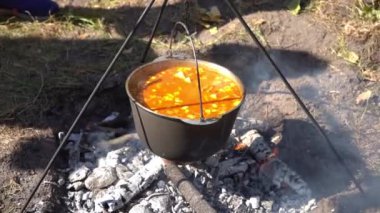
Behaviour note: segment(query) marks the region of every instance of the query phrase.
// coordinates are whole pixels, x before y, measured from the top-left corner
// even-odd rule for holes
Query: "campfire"
[[[66,204],[72,212],[188,212],[200,211],[201,208],[216,212],[306,212],[316,207],[309,188],[299,175],[277,158],[278,150],[273,142],[264,140],[260,132],[267,130],[267,126],[262,122],[237,118],[227,146],[223,149],[205,160],[190,164],[177,165],[154,155],[142,145],[136,132],[132,129],[118,138],[118,130],[96,126],[89,130],[71,135],[68,144],[65,148],[69,154],[69,162],[70,166],[66,181],[67,195],[65,199]],[[118,113],[114,113],[109,117],[102,122],[108,122],[117,117]],[[181,187],[182,182],[186,182],[191,188]]]
[[[241,105],[245,97],[244,85],[233,72],[217,64],[197,59],[196,52],[190,33],[185,24],[177,21],[172,32],[170,42],[170,52],[176,26],[183,27],[192,45],[194,59],[179,59],[170,54],[168,58],[143,65],[130,74],[126,83],[126,89],[130,100],[135,129],[120,133],[120,129],[101,128],[102,124],[117,118],[118,113],[114,113],[93,128],[77,133],[72,132],[98,90],[134,34],[155,1],[152,0],[141,15],[133,29],[121,46],[66,134],[61,134],[61,142],[39,181],[22,209],[25,210],[63,146],[69,154],[69,168],[64,171],[67,175],[65,183],[67,190],[65,202],[71,212],[216,212],[308,212],[317,206],[309,188],[299,175],[278,158],[280,151],[273,141],[279,142],[277,137],[266,141],[262,135],[267,128],[262,122],[237,117]],[[245,29],[264,54],[296,100],[328,143],[342,165],[346,167],[328,137],[289,83],[283,74],[230,0],[225,1]],[[165,0],[158,17],[142,60],[144,62],[167,2]],[[166,82],[159,72],[166,72],[172,79]],[[356,186],[363,192],[353,175],[347,170]],[[149,84],[157,83],[153,77],[158,78],[162,85],[157,84],[149,88]],[[203,81],[201,73],[212,74]],[[182,84],[167,86],[175,80]],[[188,83],[197,82],[185,88],[183,82]],[[174,67],[181,68],[180,70],[170,71]],[[191,96],[188,103],[182,103]],[[146,83],[140,88],[139,83]],[[168,88],[174,89],[168,93]],[[160,96],[155,96],[158,91]],[[170,102],[165,104],[163,100]]]

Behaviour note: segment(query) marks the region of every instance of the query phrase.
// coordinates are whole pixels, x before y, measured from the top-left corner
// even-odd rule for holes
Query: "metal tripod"
[[[250,28],[232,1],[233,0],[225,0],[225,2],[236,16],[246,31],[268,60],[275,70],[287,88],[291,93],[311,121],[325,140],[338,161],[342,166],[350,177],[357,188],[363,196],[366,196],[358,181],[346,164],[341,156],[327,135],[295,91],[267,51]],[[111,71],[115,63],[123,51],[129,44],[136,31],[140,26],[147,14],[151,9],[155,1],[156,0],[151,0],[142,13],[131,32],[130,32],[113,58],[105,71],[75,119],[50,160],[38,182],[30,194],[21,211],[24,212],[43,181],[62,148],[66,145],[66,142],[89,105],[98,91],[100,87]],[[140,62],[144,63],[148,53],[165,9],[168,3],[168,0],[164,0],[151,33],[150,38],[146,46]]]

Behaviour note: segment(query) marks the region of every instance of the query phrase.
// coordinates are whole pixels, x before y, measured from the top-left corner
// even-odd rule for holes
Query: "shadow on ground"
[[[1,171],[8,171],[0,177],[6,183],[16,178],[18,187],[22,189],[19,193],[9,194],[9,187],[0,187],[0,194],[5,195],[0,204],[5,205],[3,210],[13,212],[20,208],[46,166],[58,145],[58,141],[55,137],[59,131],[66,131],[72,122],[100,77],[99,73],[103,72],[122,40],[76,40],[72,41],[55,39],[27,38],[12,39],[6,38],[0,38],[0,74],[2,81],[0,89],[4,99],[0,100],[2,106],[8,108],[15,106],[15,113],[11,119],[1,119],[0,124],[20,130],[20,128],[35,129],[36,133],[11,142],[15,145],[11,152],[0,157],[0,165]],[[114,111],[119,111],[124,119],[121,125],[128,126],[127,120],[130,110],[129,101],[125,91],[123,83],[131,69],[139,64],[137,59],[141,54],[141,48],[145,43],[139,40],[133,40],[134,52],[123,54],[115,69],[93,100],[78,125],[75,131],[85,128],[87,124],[93,121],[99,121]],[[42,201],[55,204],[63,198],[56,186],[43,183],[34,199],[38,202]],[[58,177],[54,169],[62,169],[67,168],[67,162],[64,155],[60,155],[55,163],[54,168],[46,180],[56,182]],[[36,94],[35,103],[26,103],[26,96],[31,93]],[[67,212],[62,205],[48,207],[55,212]],[[48,130],[49,134],[42,137],[36,132]],[[18,103],[23,102],[27,104],[19,106],[26,110],[16,109]],[[7,94],[19,95],[5,99]],[[37,88],[31,88],[28,84],[34,84]],[[8,99],[12,102],[2,102]],[[151,52],[153,58],[155,54]]]
[[[334,203],[332,208],[336,208],[336,212],[360,212],[371,209],[378,208],[379,204],[376,200],[380,195],[378,177],[374,177],[366,168],[365,162],[363,161],[359,151],[355,146],[352,140],[351,132],[346,130],[337,128],[330,132],[327,132],[334,145],[344,160],[356,177],[361,177],[360,182],[365,191],[368,196],[366,197],[360,194],[353,184],[352,180],[322,137],[311,123],[300,120],[284,120],[283,133],[283,138],[280,144],[280,158],[286,162],[289,166],[297,171],[305,180],[308,183],[317,199],[330,198]]]
[[[269,114],[275,114],[276,119],[271,123],[276,129],[271,134],[278,131],[282,132],[283,138],[280,144],[280,158],[301,175],[310,186],[317,200],[325,198],[330,198],[335,201],[334,205],[318,212],[329,211],[334,208],[339,212],[358,212],[378,208],[379,204],[375,202],[380,195],[377,190],[380,185],[375,181],[379,177],[374,177],[367,169],[359,150],[356,146],[351,131],[340,125],[335,115],[326,115],[326,125],[332,128],[325,129],[340,154],[356,177],[360,177],[361,184],[368,194],[368,198],[363,197],[352,184],[352,180],[339,162],[327,143],[312,124],[303,120],[289,120],[280,112],[275,112],[276,105],[274,111],[270,110]],[[249,95],[255,99],[255,95],[258,91],[261,84],[278,78],[278,75],[257,48],[239,44],[223,44],[214,47],[206,53],[205,57],[229,68],[242,79]],[[289,80],[303,77],[316,78],[327,69],[328,62],[306,52],[277,49],[271,49],[270,54]],[[319,99],[318,90],[311,85],[297,89],[303,100],[321,104],[328,104]],[[242,111],[248,111],[256,118],[260,112],[243,107]],[[290,96],[289,92],[284,92],[282,90],[274,93]],[[348,190],[353,193],[340,195]],[[260,101],[255,101],[261,106]],[[347,109],[353,112],[355,109]]]
[[[143,7],[133,7],[123,6],[111,9],[97,8],[91,8],[87,6],[91,3],[89,0],[75,0],[70,3],[62,3],[67,6],[63,9],[63,13],[69,14],[75,17],[76,16],[84,17],[93,19],[102,18],[108,27],[113,27],[120,34],[127,32],[133,27],[135,21],[145,8]],[[163,23],[171,23],[161,25],[158,33],[167,35],[169,34],[173,23],[174,23],[178,20],[184,20],[186,16],[186,6],[184,0],[174,0],[169,2],[168,6],[165,10],[163,18]],[[245,15],[260,11],[266,11],[287,10],[287,7],[289,0],[281,2],[275,0],[257,1],[242,0],[240,4],[237,4],[242,14]],[[224,1],[216,0],[211,0],[207,1],[198,1],[196,5],[208,9],[213,6],[217,6],[225,19],[219,26],[226,24],[228,24],[229,20],[235,18],[231,10]],[[150,14],[144,24],[149,27],[153,26],[155,19],[158,14],[163,1],[159,0],[155,4],[150,13]],[[193,1],[189,1],[191,6],[190,7],[191,17],[194,17],[198,11],[197,9],[193,10],[196,7]],[[307,7],[311,2],[310,0],[302,0],[301,4],[303,8]],[[202,30],[201,28],[193,26],[188,27],[193,27]],[[146,5],[149,1],[145,1]]]

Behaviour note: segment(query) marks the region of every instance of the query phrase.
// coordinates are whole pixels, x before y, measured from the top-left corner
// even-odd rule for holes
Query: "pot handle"
[[[198,61],[197,57],[194,43],[192,38],[186,25],[182,22],[176,22],[171,32],[169,47],[169,57],[173,57],[172,45],[176,31],[177,26],[181,26],[185,31],[191,43],[191,44],[193,55],[195,62],[197,74],[198,91],[199,95],[200,107],[200,121],[203,122],[205,121],[203,110],[203,105],[202,94],[200,78]]]

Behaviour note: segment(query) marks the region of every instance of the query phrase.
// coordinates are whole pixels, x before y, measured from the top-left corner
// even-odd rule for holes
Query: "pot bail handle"
[[[201,122],[205,121],[203,110],[203,105],[202,94],[199,69],[198,61],[197,57],[194,43],[187,26],[182,22],[176,22],[171,32],[170,38],[169,49],[169,57],[173,57],[172,45],[174,38],[174,36],[176,32],[177,26],[181,26],[185,31],[190,41],[192,49],[193,55],[195,61],[197,76],[198,89],[200,106],[200,120]]]

